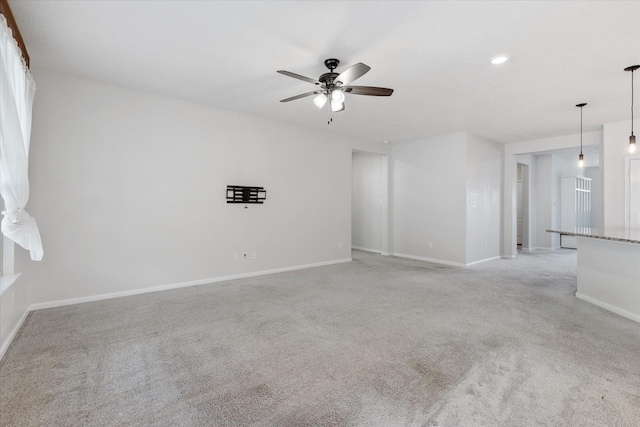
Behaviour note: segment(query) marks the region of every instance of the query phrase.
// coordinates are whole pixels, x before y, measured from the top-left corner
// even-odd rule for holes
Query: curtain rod
[[[23,39],[16,21],[7,0],[0,0],[0,12],[5,18],[7,22],[13,33],[13,37],[15,38],[20,49],[23,57],[28,68],[30,64],[30,59]]]

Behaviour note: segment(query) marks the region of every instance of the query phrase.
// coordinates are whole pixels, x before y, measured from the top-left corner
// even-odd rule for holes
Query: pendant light
[[[587,103],[581,103],[576,105],[576,107],[580,107],[580,115],[581,119],[580,123],[580,152],[579,156],[578,165],[581,168],[585,167],[584,166],[584,157],[582,151],[582,144],[583,132],[582,127],[583,129],[582,111],[583,107],[587,105]]]
[[[631,71],[631,92],[632,90],[631,97],[631,134],[629,138],[629,145],[628,149],[631,154],[635,153],[637,148],[636,144],[636,140],[635,136],[633,132],[633,121],[634,117],[633,104],[633,97],[634,93],[633,82],[633,72],[639,68],[640,68],[640,65],[633,65],[635,66],[630,66],[624,69],[626,71]]]

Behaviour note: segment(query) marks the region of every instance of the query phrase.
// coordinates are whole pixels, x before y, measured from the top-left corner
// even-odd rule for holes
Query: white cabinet
[[[591,190],[591,179],[583,176],[561,176],[561,183],[560,230],[581,233],[588,233],[590,227],[591,205],[590,188]],[[560,246],[567,248],[577,248],[575,236],[561,235],[561,239]]]

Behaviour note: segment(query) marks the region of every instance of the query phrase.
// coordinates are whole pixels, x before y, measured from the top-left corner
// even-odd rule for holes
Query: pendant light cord
[[[633,74],[635,70],[631,69],[632,80],[632,84],[631,103],[631,135],[633,135],[634,123],[634,78]]]
[[[582,107],[580,107],[580,154],[582,154]]]

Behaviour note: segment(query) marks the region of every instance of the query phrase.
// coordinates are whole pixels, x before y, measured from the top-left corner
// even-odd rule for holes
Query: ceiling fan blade
[[[277,72],[281,74],[301,80],[307,82],[318,85],[321,83],[318,80],[312,79],[298,74],[283,70],[278,70]]]
[[[389,88],[376,87],[364,86],[343,86],[343,90],[347,93],[358,95],[379,96],[390,96],[394,90]]]
[[[288,98],[282,100],[279,102],[287,102],[299,99],[317,94],[322,93],[322,90],[317,90],[315,91],[309,92],[298,95]]]
[[[335,78],[334,81],[342,83],[343,86],[359,78],[365,74],[370,70],[370,67],[362,63],[357,63],[344,71]]]

